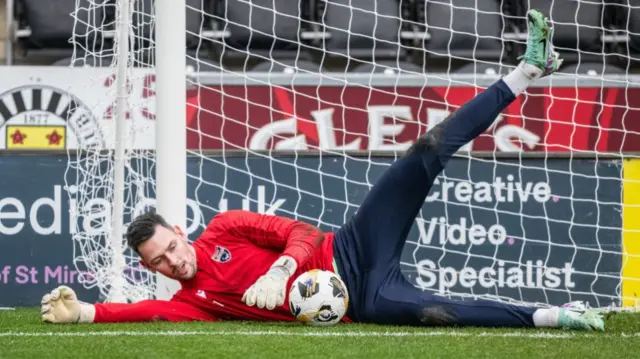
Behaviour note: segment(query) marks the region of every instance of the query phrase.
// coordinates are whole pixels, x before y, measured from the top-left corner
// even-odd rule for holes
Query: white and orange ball
[[[289,305],[292,315],[299,321],[306,324],[316,326],[328,326],[340,322],[347,310],[349,302],[349,295],[346,286],[339,276],[333,272],[322,270],[310,270],[297,277],[292,284],[289,294]]]

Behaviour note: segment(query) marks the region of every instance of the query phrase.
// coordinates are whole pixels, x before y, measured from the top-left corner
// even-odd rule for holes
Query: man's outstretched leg
[[[467,301],[456,301],[427,293],[416,288],[407,281],[401,273],[399,263],[393,261],[386,272],[373,271],[369,273],[369,297],[376,299],[367,309],[364,316],[365,321],[389,324],[414,325],[441,325],[503,327],[566,327],[576,329],[604,329],[604,323],[600,315],[594,311],[581,311],[555,307],[548,309],[526,307],[485,300]],[[451,156],[463,145],[486,130],[502,106],[489,105],[496,101],[506,105],[536,79],[555,72],[562,62],[554,51],[551,45],[551,30],[542,14],[533,10],[528,13],[529,25],[527,49],[522,61],[516,69],[484,92],[462,107],[447,120],[438,125],[422,145],[413,149],[417,153],[430,153],[436,150],[438,161],[425,162],[425,167],[429,173],[439,172]],[[431,159],[428,155],[422,159]]]
[[[540,308],[516,305],[490,300],[454,300],[432,294],[417,288],[405,279],[398,265],[388,273],[383,285],[377,293],[377,297],[372,315],[368,321],[375,323],[392,325],[429,326],[460,326],[493,327],[540,328],[562,328],[586,330],[604,330],[604,322],[601,316],[597,311],[576,307],[562,307]]]
[[[377,181],[360,206],[356,214],[336,233],[334,243],[334,258],[353,299],[347,315],[357,320],[371,305],[372,291],[377,290],[393,265],[398,263],[408,234],[435,180],[455,152],[488,129],[503,110],[513,102],[518,94],[539,77],[552,73],[557,70],[561,62],[550,46],[550,30],[539,12],[531,16],[530,40],[524,60],[516,70],[492,85],[459,108],[444,121],[431,129],[412,146],[403,157],[393,163]]]

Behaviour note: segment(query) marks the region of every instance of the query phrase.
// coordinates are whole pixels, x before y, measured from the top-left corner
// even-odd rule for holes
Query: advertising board
[[[451,292],[492,295],[535,302],[563,303],[568,300],[585,299],[596,305],[609,305],[620,293],[620,276],[622,265],[622,164],[614,161],[529,159],[493,161],[454,158],[434,185],[408,237],[402,259],[402,269],[409,280],[418,287],[444,294]],[[88,231],[98,237],[105,234],[108,225],[96,226],[100,218],[111,213],[109,200],[97,198],[89,204],[94,221],[70,215],[70,207],[76,203],[77,193],[68,191],[64,178],[73,183],[73,173],[66,173],[67,156],[6,154],[2,156],[3,173],[10,174],[0,177],[0,306],[37,305],[43,293],[60,284],[72,285],[88,301],[100,299],[96,290],[81,289],[74,262],[83,255],[79,244],[71,240],[71,231]],[[320,226],[327,231],[336,230],[352,214],[392,159],[383,157],[371,159],[375,167],[366,161],[328,156],[282,157],[272,160],[256,156],[203,160],[191,156],[188,161],[188,231],[190,239],[195,239],[215,213],[230,209],[243,209],[298,218]],[[128,205],[139,212],[153,205],[153,192],[149,197]]]

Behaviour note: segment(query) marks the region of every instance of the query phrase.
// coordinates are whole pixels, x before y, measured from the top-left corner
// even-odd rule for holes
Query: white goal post
[[[116,50],[112,67],[93,70],[113,77],[115,85],[103,103],[116,103],[113,125],[106,126],[108,148],[88,147],[69,155],[67,187],[73,189],[74,211],[80,220],[110,222],[105,233],[80,228],[73,232],[74,260],[77,270],[91,273],[103,300],[118,302],[156,298],[168,300],[178,283],[152,274],[137,265],[137,256],[127,248],[124,233],[132,217],[151,207],[195,239],[213,215],[235,207],[300,219],[334,231],[353,214],[377,178],[415,139],[512,68],[519,51],[523,51],[524,11],[529,1],[494,1],[498,4],[519,3],[518,9],[478,1],[360,0],[313,1],[257,0],[218,1],[210,0],[116,0],[114,22],[97,23],[89,31],[113,32]],[[640,226],[633,224],[640,207],[639,125],[632,123],[640,108],[638,78],[633,67],[597,65],[615,54],[622,62],[636,60],[630,46],[632,30],[622,23],[616,31],[599,23],[577,23],[585,7],[601,15],[616,10],[618,17],[634,8],[619,1],[615,10],[596,9],[596,2],[571,2],[576,16],[562,17],[560,0],[550,1],[554,26],[575,29],[579,49],[568,53],[567,71],[536,83],[497,118],[494,126],[459,152],[436,182],[410,234],[400,263],[407,278],[419,288],[453,297],[484,297],[527,304],[558,304],[581,299],[596,307],[634,308],[640,288]],[[84,11],[110,6],[104,1],[82,1],[73,17],[80,22]],[[74,59],[107,56],[108,50],[84,53],[79,35]],[[109,199],[111,216],[96,216],[95,198]],[[493,34],[484,26],[498,18],[514,20]],[[596,33],[600,51],[582,44],[589,29]],[[451,19],[465,13],[470,27]],[[568,50],[566,41],[557,47]]]
[[[155,11],[156,51],[155,55],[156,99],[156,209],[167,221],[183,228],[187,228],[187,192],[186,183],[187,179],[186,124],[186,42],[185,38],[186,28],[186,7],[184,0],[156,1]],[[179,286],[176,282],[158,275],[155,292],[158,299],[169,299]]]

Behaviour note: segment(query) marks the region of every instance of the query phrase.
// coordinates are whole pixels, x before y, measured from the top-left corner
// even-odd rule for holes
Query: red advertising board
[[[377,84],[391,83],[390,78],[371,77],[372,86],[360,78],[326,85],[319,78],[282,86],[286,79],[266,77],[255,81],[253,76],[230,76],[196,78],[199,86],[188,89],[187,97],[188,145],[190,149],[214,150],[253,149],[363,150],[402,151],[414,140],[481,91],[483,87],[453,86],[443,78],[428,80],[433,86],[382,86]],[[640,149],[640,88],[599,86],[597,80],[581,81],[560,77],[552,87],[532,86],[498,117],[493,127],[462,150],[509,152],[517,151],[618,153]],[[114,148],[114,119],[117,93],[112,69],[36,67],[2,68],[0,90],[0,150],[48,150],[73,149],[85,143]],[[156,80],[153,71],[137,68],[126,85],[128,107],[125,134],[134,133],[133,141],[126,140],[135,149],[155,149]]]
[[[188,128],[188,146],[193,149],[294,149],[333,149],[390,150],[407,148],[410,142],[483,89],[478,87],[369,87],[358,85],[348,86],[260,86],[209,85],[189,89],[187,114]],[[577,151],[614,152],[640,150],[640,121],[636,120],[640,109],[640,88],[560,87],[532,87],[504,111],[492,128],[471,144],[470,150],[508,152],[517,150],[558,152]]]

